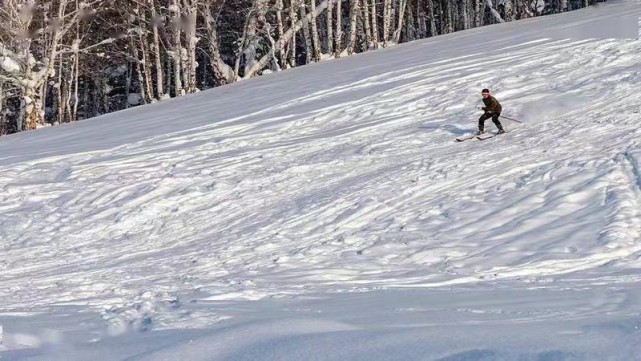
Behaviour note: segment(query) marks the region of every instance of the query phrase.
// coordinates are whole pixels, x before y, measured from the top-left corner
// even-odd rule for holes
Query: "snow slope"
[[[641,354],[641,132],[641,43],[636,39],[641,8],[634,2],[612,2],[576,12],[475,29],[300,68],[82,122],[0,138],[0,323],[4,329],[0,358],[46,360],[179,360],[634,360]],[[508,134],[485,141],[452,142],[454,138],[475,130],[481,88],[489,87],[504,106],[504,115],[522,120],[522,125],[504,119]]]

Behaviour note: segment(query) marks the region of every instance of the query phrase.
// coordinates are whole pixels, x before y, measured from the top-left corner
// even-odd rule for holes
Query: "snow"
[[[133,106],[138,105],[142,103],[142,98],[141,94],[137,93],[130,93],[128,96],[128,104]]]
[[[3,327],[2,360],[461,360],[635,360],[641,352],[641,93],[641,42],[634,40],[640,7],[629,2],[609,2],[591,9],[470,30],[285,71],[84,121],[0,138],[0,323]],[[502,121],[509,133],[484,141],[453,142],[454,138],[475,131],[481,89],[488,87],[503,104],[504,115],[524,122]],[[599,39],[589,38],[601,28]]]
[[[16,73],[20,71],[20,65],[14,60],[7,56],[0,56],[0,69],[1,69],[8,73]]]

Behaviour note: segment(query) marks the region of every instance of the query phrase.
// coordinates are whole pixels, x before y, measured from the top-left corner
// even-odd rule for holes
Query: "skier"
[[[498,129],[498,134],[506,133],[502,126],[499,120],[500,115],[502,110],[502,106],[497,99],[490,95],[490,91],[487,89],[483,89],[482,92],[483,102],[485,106],[481,108],[485,113],[479,118],[478,129],[476,135],[480,135],[484,134],[484,124],[487,119],[492,118],[493,123],[495,124]]]

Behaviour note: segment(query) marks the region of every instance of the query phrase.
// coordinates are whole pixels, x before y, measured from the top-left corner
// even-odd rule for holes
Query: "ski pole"
[[[522,123],[522,121],[515,119],[503,116],[502,114],[500,117],[510,120],[520,123]]]

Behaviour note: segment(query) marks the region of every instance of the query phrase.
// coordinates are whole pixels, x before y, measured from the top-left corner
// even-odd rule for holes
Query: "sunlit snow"
[[[3,327],[0,360],[531,360],[636,360],[641,354],[641,44],[634,36],[641,8],[633,2],[609,2],[596,7],[558,15],[479,28],[302,67],[88,120],[0,138],[0,323]],[[482,88],[490,88],[503,105],[504,115],[524,122],[502,121],[509,133],[482,141],[453,142],[455,138],[475,131]]]

